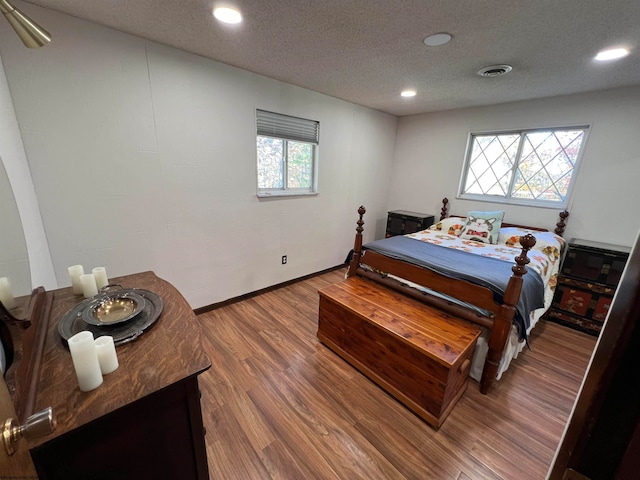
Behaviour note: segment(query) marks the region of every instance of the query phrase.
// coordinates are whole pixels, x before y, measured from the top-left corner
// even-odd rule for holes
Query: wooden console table
[[[58,426],[52,435],[29,441],[28,445],[40,479],[127,479],[156,478],[209,479],[197,376],[209,368],[211,364],[202,347],[199,323],[188,303],[174,287],[150,272],[110,279],[126,288],[143,288],[158,294],[164,302],[163,312],[155,324],[134,341],[116,347],[120,368],[105,377],[103,384],[91,392],[80,392],[68,348],[58,333],[58,321],[83,298],[73,295],[70,287],[44,293],[43,315],[16,339],[16,363],[7,371],[6,380],[20,420],[51,405]]]

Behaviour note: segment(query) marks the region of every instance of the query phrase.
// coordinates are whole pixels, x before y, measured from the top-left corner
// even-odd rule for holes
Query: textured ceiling
[[[640,0],[228,0],[242,11],[245,22],[234,26],[220,24],[210,15],[215,0],[31,0],[34,4],[191,52],[276,79],[398,116],[606,89],[640,84]],[[626,45],[633,54],[618,62],[596,63],[591,59],[601,48]],[[514,71],[503,77],[481,78],[475,72],[488,64],[511,64]],[[450,32],[454,40],[442,47],[426,47],[423,38],[437,32]],[[400,90],[411,87],[417,90],[417,97],[406,99],[399,96]]]

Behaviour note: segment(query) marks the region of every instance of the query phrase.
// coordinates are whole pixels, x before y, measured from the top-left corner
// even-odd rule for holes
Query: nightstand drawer
[[[558,283],[603,294],[614,296],[613,295],[615,292],[615,287],[603,285],[592,282],[585,281],[576,279],[562,275],[559,276]]]
[[[593,293],[587,291],[559,286],[558,288],[561,294],[560,300],[557,304],[558,309],[581,316],[585,316],[590,307],[591,301],[593,297]]]
[[[628,257],[628,252],[624,251],[606,250],[593,248],[585,245],[576,244],[570,245],[562,267],[562,274],[568,276],[605,285],[609,285],[614,287],[618,284]]]
[[[597,336],[600,332],[602,328],[602,322],[598,322],[581,317],[572,315],[556,310],[551,309],[546,315],[545,318],[550,321],[566,326],[573,329],[582,331],[582,332]]]

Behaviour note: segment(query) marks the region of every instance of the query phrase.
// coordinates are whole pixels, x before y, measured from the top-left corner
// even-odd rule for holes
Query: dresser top
[[[581,246],[599,250],[608,251],[618,252],[623,253],[630,253],[631,247],[617,245],[594,241],[575,238],[570,240],[570,245]]]

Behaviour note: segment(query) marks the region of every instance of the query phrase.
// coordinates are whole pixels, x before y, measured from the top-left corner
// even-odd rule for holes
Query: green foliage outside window
[[[472,135],[463,176],[461,195],[489,196],[495,199],[501,198],[505,201],[519,201],[555,204],[566,204],[587,131],[587,128],[561,128],[492,134]]]
[[[315,145],[307,143],[264,136],[257,136],[258,173],[258,189],[302,189],[311,190],[313,185],[313,166]]]

